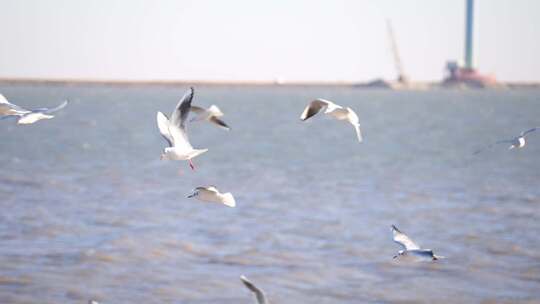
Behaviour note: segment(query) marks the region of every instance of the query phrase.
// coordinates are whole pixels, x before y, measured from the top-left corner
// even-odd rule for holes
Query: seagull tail
[[[193,158],[208,151],[208,149],[193,149],[193,150],[190,154],[189,159]]]
[[[236,206],[236,204],[235,200],[233,196],[230,192],[223,194],[223,204],[225,204],[227,206],[232,208]]]

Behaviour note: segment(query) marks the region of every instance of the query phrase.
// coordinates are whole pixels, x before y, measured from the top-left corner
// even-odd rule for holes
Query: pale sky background
[[[385,21],[391,19],[407,74],[414,80],[438,80],[442,78],[447,59],[463,59],[465,0],[266,0],[188,0],[166,1],[118,0],[34,0],[0,0],[0,77],[112,79],[126,80],[272,80],[278,77],[284,80],[364,81],[379,77],[392,79],[396,76]],[[498,79],[508,81],[540,81],[540,0],[477,0],[475,4],[475,64],[483,73],[494,73]]]

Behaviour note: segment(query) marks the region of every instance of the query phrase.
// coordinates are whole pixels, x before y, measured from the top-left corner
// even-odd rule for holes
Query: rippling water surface
[[[243,87],[197,87],[194,104],[206,106],[218,103],[232,129],[230,133],[202,122],[188,126],[193,146],[210,150],[194,160],[197,170],[192,173],[186,162],[166,162],[158,160],[165,143],[156,129],[155,116],[158,110],[169,114],[187,87],[0,85],[0,91],[12,102],[28,107],[53,106],[67,96],[72,102],[53,119],[28,126],[16,126],[13,121],[0,120],[0,303],[84,303],[91,298],[107,303],[253,303],[252,295],[240,284],[239,275],[244,274],[265,290],[273,303],[540,303],[540,134],[531,134],[527,148],[509,152],[503,145],[474,157],[471,152],[487,143],[515,135],[525,129],[540,125],[540,91],[448,91],[400,92],[335,88]],[[360,118],[366,142],[358,144],[351,126],[319,116],[305,123],[298,118],[307,102],[318,96],[355,108]],[[398,263],[391,258],[399,248],[391,239],[390,224],[398,226],[424,247],[431,248],[448,258],[436,263]],[[210,183],[236,195],[237,209],[186,199],[194,187]]]

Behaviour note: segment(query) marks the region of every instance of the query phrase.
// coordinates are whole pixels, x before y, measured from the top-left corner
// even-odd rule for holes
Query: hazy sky
[[[447,59],[463,59],[465,0],[266,0],[187,0],[165,1],[117,0],[34,0],[0,0],[0,77],[77,78],[105,79],[180,80],[208,79],[223,80],[272,80],[278,77],[284,80],[367,80],[378,77],[394,78],[396,74],[390,49],[385,19],[392,20],[406,73],[414,80],[436,80],[442,78]],[[540,0],[476,0],[475,64],[483,72],[495,74],[501,80],[540,80]]]

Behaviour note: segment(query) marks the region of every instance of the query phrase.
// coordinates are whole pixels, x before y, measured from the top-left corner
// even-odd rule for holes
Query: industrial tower
[[[494,76],[480,74],[474,67],[473,62],[473,49],[474,37],[473,33],[474,11],[474,0],[466,0],[465,37],[464,60],[464,66],[460,66],[456,61],[448,61],[446,67],[448,75],[444,80],[442,84],[447,86],[462,85],[473,87],[489,87],[496,86],[497,82]]]

